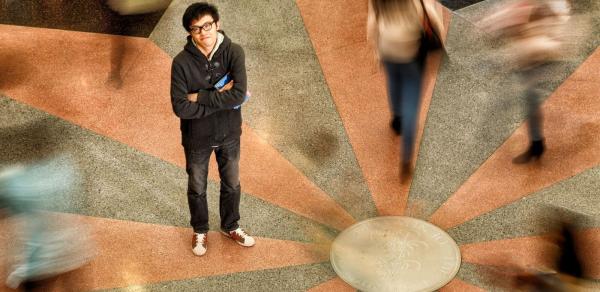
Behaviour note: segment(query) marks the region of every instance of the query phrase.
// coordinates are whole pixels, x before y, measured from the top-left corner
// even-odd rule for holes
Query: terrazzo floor
[[[0,0],[0,166],[41,159],[52,153],[68,153],[74,160],[82,181],[67,201],[57,201],[46,210],[58,220],[76,220],[90,227],[99,254],[85,267],[57,278],[52,286],[53,291],[307,291],[354,291],[335,274],[329,262],[328,247],[339,232],[357,222],[374,216],[407,215],[424,219],[446,230],[460,246],[463,261],[459,274],[440,291],[494,291],[494,286],[486,279],[485,268],[508,265],[507,257],[519,258],[518,265],[529,266],[543,263],[544,238],[549,228],[540,213],[549,204],[588,216],[580,232],[587,246],[582,248],[586,277],[600,280],[600,142],[600,5],[595,0],[579,0],[574,5],[580,30],[569,58],[548,68],[543,86],[544,128],[548,150],[537,164],[513,165],[510,159],[526,149],[527,137],[519,88],[491,52],[494,46],[474,25],[498,0],[442,0],[448,56],[431,55],[426,64],[413,177],[402,184],[399,178],[400,140],[390,129],[384,76],[365,38],[367,0],[341,0],[226,0],[210,1],[220,8],[223,30],[245,50],[251,100],[243,106],[243,132],[241,146],[241,226],[257,238],[257,245],[246,250],[218,234],[218,171],[211,160],[208,189],[211,229],[208,255],[199,258],[190,253],[191,231],[186,194],[187,181],[178,121],[171,108],[169,92],[171,59],[182,49],[186,34],[179,23],[184,10],[192,1],[175,0],[159,12],[126,18],[111,11],[99,0],[41,0],[19,1]],[[0,279],[6,278],[11,232],[0,232]],[[122,81],[114,83],[115,67]],[[7,219],[0,226],[9,231]],[[13,291],[1,285],[0,291]]]

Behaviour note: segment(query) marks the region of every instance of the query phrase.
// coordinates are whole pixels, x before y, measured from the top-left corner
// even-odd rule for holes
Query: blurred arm
[[[426,10],[432,27],[437,35],[441,40],[445,40],[445,28],[443,18],[443,9],[446,9],[442,5],[435,0],[423,0],[424,6]]]
[[[372,2],[369,0],[368,3],[367,26],[366,30],[367,36],[367,41],[370,42],[374,49],[375,57],[376,60],[379,60],[378,41],[379,43],[379,31],[377,26],[377,22],[374,10],[372,6]]]

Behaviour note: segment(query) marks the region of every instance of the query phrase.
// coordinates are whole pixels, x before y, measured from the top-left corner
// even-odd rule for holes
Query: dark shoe
[[[537,141],[532,141],[531,145],[527,151],[514,158],[513,161],[514,164],[523,164],[528,163],[528,162],[537,160],[541,157],[545,150],[544,140],[541,140]]]
[[[402,134],[402,130],[401,117],[397,116],[394,116],[390,124],[390,126],[398,136]]]
[[[402,184],[406,183],[408,181],[412,174],[412,171],[410,163],[404,162],[401,163],[400,175],[400,179]]]
[[[106,83],[112,87],[116,89],[121,89],[123,85],[123,81],[120,75],[121,74],[111,74],[108,79]]]

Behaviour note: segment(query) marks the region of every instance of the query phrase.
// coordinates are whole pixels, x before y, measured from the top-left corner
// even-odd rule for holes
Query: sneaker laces
[[[239,228],[235,230],[234,231],[234,232],[243,238],[247,237],[248,235],[243,229]]]
[[[206,237],[206,234],[202,233],[195,233],[197,234],[196,239],[196,244],[201,245],[204,241]]]

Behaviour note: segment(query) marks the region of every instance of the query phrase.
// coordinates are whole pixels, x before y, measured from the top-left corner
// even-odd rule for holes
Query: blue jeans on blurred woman
[[[413,152],[421,90],[422,69],[419,61],[415,60],[408,63],[397,63],[390,61],[383,61],[384,66],[388,82],[388,93],[390,106],[394,116],[401,118],[402,144],[402,157],[401,161],[403,166],[408,166],[410,162]]]

